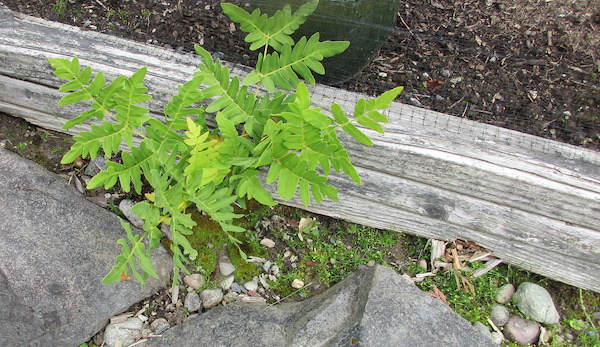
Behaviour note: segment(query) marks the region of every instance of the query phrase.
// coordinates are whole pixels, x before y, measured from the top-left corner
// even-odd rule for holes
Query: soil
[[[399,101],[442,112],[598,150],[600,141],[600,34],[600,0],[572,0],[550,1],[528,0],[511,1],[483,0],[427,1],[409,0],[400,2],[396,21],[378,55],[359,75],[344,83],[340,87],[373,95],[398,86],[406,86]],[[142,0],[77,0],[33,1],[2,0],[10,9],[43,18],[148,43],[190,51],[195,43],[212,52],[223,52],[225,60],[253,66],[253,57],[243,40],[244,36],[222,12],[218,0],[167,0],[159,2]]]

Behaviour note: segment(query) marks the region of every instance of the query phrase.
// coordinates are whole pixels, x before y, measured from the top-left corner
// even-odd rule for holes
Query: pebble
[[[194,312],[199,311],[202,307],[202,303],[198,294],[194,292],[190,293],[188,293],[185,298],[184,305],[188,310],[190,312]]]
[[[272,263],[271,262],[267,260],[263,265],[263,270],[265,273],[269,273],[270,267],[271,269],[271,265]]]
[[[203,290],[200,294],[201,300],[202,298],[202,303],[204,308],[210,308],[215,306],[220,303],[223,298],[223,292],[219,289],[206,289],[208,290]]]
[[[555,324],[559,322],[560,317],[552,299],[552,298],[546,289],[536,284],[528,282],[525,282],[520,284],[512,299],[516,302],[519,309],[523,314],[538,322],[546,324]]]
[[[260,242],[260,244],[268,248],[271,248],[275,247],[275,242],[272,240],[268,238],[263,238]]]
[[[456,77],[451,79],[448,81],[452,84],[456,84],[462,82],[463,78],[461,77]]]
[[[417,263],[418,266],[422,268],[426,271],[427,271],[427,261],[424,259],[419,259]]]
[[[521,317],[517,316],[511,316],[508,321],[504,327],[503,331],[506,338],[520,345],[532,344],[537,342],[540,334],[540,324],[531,320],[527,320]]]
[[[292,282],[291,286],[296,289],[300,289],[300,288],[304,287],[304,282],[302,280],[298,279],[294,279]]]
[[[125,199],[120,202],[119,207],[124,216],[128,219],[131,224],[138,228],[143,229],[143,227],[144,221],[133,213],[130,209],[134,206],[134,202],[128,199]]]
[[[502,286],[498,291],[495,298],[498,303],[504,304],[510,301],[512,297],[515,292],[515,287],[511,284],[510,283]]]
[[[247,281],[249,282],[244,283],[244,287],[249,291],[256,291],[258,288],[258,284],[256,282],[252,281]]]
[[[238,283],[235,282],[231,284],[230,289],[232,291],[236,293],[238,293],[242,292],[242,288],[241,287]]]
[[[273,264],[270,269],[270,273],[274,275],[274,276],[278,276],[279,274],[280,269],[278,265],[277,264]]]
[[[375,265],[376,264],[375,260],[369,260],[366,265],[367,267],[371,267]]]
[[[197,290],[203,286],[205,285],[205,279],[202,275],[198,274],[192,274],[184,277],[184,283],[195,290]]]
[[[238,300],[239,298],[239,294],[235,292],[228,292],[228,293],[224,295],[224,300],[227,302],[234,302]]]
[[[159,335],[163,332],[170,328],[170,325],[168,321],[164,318],[158,318],[151,323],[150,326],[155,335]]]
[[[124,322],[117,323],[113,323],[108,325],[105,330],[104,337],[105,346],[110,347],[114,347],[117,342],[117,340],[121,340],[124,347],[133,343],[141,337],[141,330],[143,327],[143,323],[138,317],[133,317],[128,319]]]
[[[94,160],[91,160],[88,164],[88,165],[84,171],[84,174],[88,176],[94,176],[107,168],[105,158],[101,156],[97,156]]]
[[[491,308],[490,317],[493,323],[497,326],[502,326],[506,324],[508,320],[510,315],[509,310],[504,306],[500,305],[496,305]]]
[[[446,78],[447,78],[451,76],[451,74],[450,70],[445,69],[441,71],[441,75]]]
[[[491,333],[491,339],[495,344],[500,345],[504,340],[504,336],[503,334],[499,332],[494,331],[492,332]]]
[[[219,282],[218,286],[225,291],[229,290],[234,281],[234,276],[233,274],[226,277]]]
[[[473,324],[473,326],[476,330],[480,332],[484,335],[490,339],[492,338],[489,329],[482,323],[478,321]]]
[[[228,258],[219,262],[219,270],[221,275],[225,277],[230,275],[235,272],[235,268]]]

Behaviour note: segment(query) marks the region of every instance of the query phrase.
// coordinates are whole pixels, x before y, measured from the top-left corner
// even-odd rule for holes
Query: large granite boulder
[[[300,346],[463,346],[496,346],[493,342],[476,330],[465,320],[437,299],[423,292],[390,269],[382,266],[363,267],[339,283],[320,295],[302,302],[267,306],[259,306],[251,304],[238,304],[216,307],[205,313],[189,319],[182,324],[162,333],[162,337],[149,339],[145,346]]]
[[[108,286],[101,283],[102,278],[111,268],[120,249],[115,240],[125,236],[125,232],[114,214],[88,201],[61,178],[32,162],[0,148],[0,346],[76,346],[88,340],[105,325],[110,317],[125,310],[167,283],[172,262],[164,249],[155,252],[154,263],[162,279],[149,281],[144,289],[132,281]]]

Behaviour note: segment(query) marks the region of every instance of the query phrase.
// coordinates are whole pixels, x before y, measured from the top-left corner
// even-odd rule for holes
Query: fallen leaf
[[[440,80],[429,80],[425,82],[428,89],[434,90],[438,88],[444,84],[444,82]]]
[[[307,266],[315,266],[319,265],[319,264],[311,260],[307,260],[306,263]]]

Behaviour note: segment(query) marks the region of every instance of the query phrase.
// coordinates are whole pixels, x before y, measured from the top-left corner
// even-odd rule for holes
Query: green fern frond
[[[129,224],[120,219],[121,224],[127,233],[127,239],[121,238],[116,242],[121,245],[121,253],[116,259],[116,263],[102,281],[105,285],[115,283],[127,278],[130,269],[134,276],[143,286],[148,275],[156,278],[160,278],[152,266],[150,258],[150,254],[151,248],[146,249],[144,242],[145,235],[134,235]],[[141,271],[138,271],[138,265]]]
[[[315,33],[308,40],[303,36],[293,47],[289,44],[284,44],[280,52],[275,52],[264,55],[260,52],[256,69],[251,72],[244,80],[244,85],[250,85],[260,81],[269,92],[274,92],[276,87],[286,90],[291,90],[300,83],[298,75],[314,86],[315,80],[311,71],[321,75],[325,74],[325,70],[321,62],[325,58],[338,54],[346,50],[349,45],[349,41],[319,41],[320,37],[319,33]]]
[[[278,51],[285,44],[293,45],[294,41],[290,36],[305,22],[308,16],[314,12],[318,5],[319,0],[313,0],[299,7],[297,11],[292,14],[291,9],[289,5],[284,6],[283,10],[275,12],[271,17],[261,13],[260,9],[256,9],[251,14],[237,6],[226,3],[221,4],[223,11],[233,21],[240,24],[240,30],[248,33],[244,41],[251,43],[250,50],[256,50],[268,45]]]

